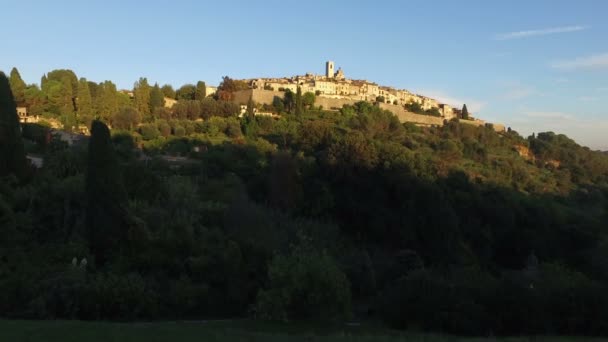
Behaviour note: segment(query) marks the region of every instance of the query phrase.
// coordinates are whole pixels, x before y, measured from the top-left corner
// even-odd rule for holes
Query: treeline
[[[400,123],[394,115],[364,101],[335,113],[304,107],[300,114],[285,114],[279,119],[247,115],[242,118],[214,116],[197,121],[164,119],[164,125],[110,131],[102,121],[94,121],[87,147],[69,147],[55,139],[45,143],[44,168],[24,175],[23,153],[11,154],[2,149],[3,174],[0,191],[0,311],[4,317],[132,320],[249,317],[260,319],[341,321],[351,319],[380,319],[392,327],[475,335],[557,334],[606,335],[608,311],[608,156],[580,146],[562,134],[543,133],[525,138],[513,130],[498,134],[491,129],[450,122],[442,127],[423,128]],[[3,100],[2,126],[19,130],[11,100]],[[143,142],[143,152],[156,151],[186,158],[171,162],[159,157],[139,158],[137,146]],[[148,139],[142,130],[159,130],[162,137]],[[10,139],[13,147],[23,143],[16,132]]]
[[[236,82],[227,77],[223,80],[215,97],[207,96],[207,88],[205,82],[199,81],[196,85],[186,84],[176,90],[170,85],[149,84],[147,78],[140,78],[131,89],[121,92],[111,80],[98,83],[82,78],[78,79],[75,73],[71,70],[60,69],[49,72],[42,77],[40,85],[34,84],[26,85],[16,68],[12,68],[9,80],[16,104],[27,108],[28,115],[59,120],[65,130],[76,131],[84,127],[88,128],[94,118],[101,119],[109,125],[121,129],[132,129],[142,123],[151,123],[158,119],[186,119],[193,120],[215,116],[233,116],[238,115],[241,107],[231,102],[225,93],[234,92],[232,82]],[[165,98],[178,101],[174,108],[165,108]]]

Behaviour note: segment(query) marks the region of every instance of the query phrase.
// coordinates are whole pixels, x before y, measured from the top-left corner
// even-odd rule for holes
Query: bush
[[[176,126],[174,130],[174,135],[178,137],[184,137],[186,132],[184,127],[180,126]]]
[[[144,140],[152,140],[157,138],[160,136],[160,132],[154,124],[145,124],[140,127],[140,132]]]
[[[286,256],[277,255],[269,265],[269,288],[258,293],[256,308],[256,317],[264,319],[279,320],[303,319],[330,320],[348,318],[351,313],[351,298],[350,285],[346,276],[339,268],[334,259],[324,252],[319,252],[304,246],[299,246],[294,249],[292,253]]]

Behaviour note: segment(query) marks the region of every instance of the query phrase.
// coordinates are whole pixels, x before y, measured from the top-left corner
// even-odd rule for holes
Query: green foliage
[[[168,84],[166,84],[161,87],[161,90],[164,96],[172,99],[176,99],[176,93],[172,86]]]
[[[196,86],[195,86],[191,84],[186,84],[179,88],[176,92],[176,99],[179,100],[195,100],[196,92]]]
[[[202,100],[206,98],[206,86],[205,82],[201,81],[198,81],[196,85],[195,100],[201,101]]]
[[[144,117],[148,117],[153,109],[151,101],[151,88],[146,78],[140,78],[135,84],[133,89],[134,99],[134,106],[137,111]]]
[[[13,94],[14,100],[17,106],[22,106],[26,104],[26,100],[25,96],[26,86],[25,82],[22,79],[17,69],[18,68],[13,68],[10,73],[10,87]]]
[[[295,97],[295,114],[299,116],[303,114],[303,107],[302,92],[300,87],[298,87],[297,90]]]
[[[119,167],[110,138],[109,128],[99,121],[93,121],[89,146],[86,179],[87,209],[86,214],[89,246],[95,257],[95,261],[98,266],[104,266],[112,255],[118,252],[125,246],[127,231],[126,195]]]
[[[462,119],[467,120],[469,119],[469,115],[468,110],[466,104],[464,104],[462,108],[461,115]]]
[[[157,83],[155,83],[154,87],[151,89],[150,94],[149,106],[150,108],[150,113],[154,113],[158,108],[162,108],[164,106],[165,102],[163,93]]]
[[[423,114],[424,112],[423,108],[422,107],[418,102],[411,102],[407,104],[406,103],[405,108],[406,110],[417,114]]]
[[[302,103],[308,110],[313,109],[316,98],[316,96],[314,93],[310,92],[305,92],[302,98]]]
[[[112,123],[114,128],[121,130],[133,130],[141,121],[141,115],[136,108],[128,107],[123,107],[115,114]]]
[[[12,174],[18,177],[26,177],[26,162],[23,142],[22,140],[16,106],[8,79],[4,73],[0,72],[0,177]]]
[[[151,140],[155,139],[160,136],[160,132],[156,125],[157,124],[144,124],[140,126],[139,130],[144,140]]]
[[[311,320],[328,320],[349,318],[351,314],[350,287],[348,280],[335,261],[326,253],[317,251],[306,245],[299,245],[287,256],[276,255],[268,267],[269,288],[260,291],[257,298],[256,309],[256,317],[263,319],[280,320],[306,319]]]

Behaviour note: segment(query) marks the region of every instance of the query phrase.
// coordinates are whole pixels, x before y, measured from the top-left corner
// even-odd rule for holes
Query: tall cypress
[[[26,166],[26,161],[24,147],[20,129],[19,119],[17,114],[15,101],[11,89],[9,80],[3,72],[0,72],[0,176],[5,176],[9,174],[13,174],[19,177],[25,176]]]
[[[96,264],[101,267],[111,258],[112,254],[119,253],[125,241],[128,227],[128,217],[126,207],[127,197],[119,166],[111,140],[108,127],[102,121],[94,120],[91,126],[91,137],[89,143],[86,179],[86,193],[87,199],[86,224],[88,231],[89,246],[95,257]]]
[[[462,109],[461,116],[462,114],[462,119],[468,120],[469,119],[469,115],[468,110],[466,104],[464,104]]]
[[[203,100],[206,96],[206,86],[205,82],[201,81],[199,81],[198,83],[197,81],[195,96],[195,100]]]
[[[17,68],[13,68],[10,73],[10,85],[13,95],[15,103],[19,106],[25,106],[25,96],[26,84],[21,77],[19,72]]]
[[[148,117],[151,113],[150,104],[151,91],[150,87],[146,78],[140,78],[138,82],[135,83],[133,92],[134,94],[134,101],[135,107],[144,117]]]
[[[158,84],[159,83],[155,83],[150,92],[150,100],[149,104],[150,110],[153,113],[156,108],[160,108],[164,106],[164,95],[161,89]]]
[[[300,87],[298,85],[295,100],[295,114],[298,115],[302,115],[303,113],[303,109],[302,92]]]
[[[77,104],[78,122],[85,123],[88,127],[94,116],[93,101],[87,80],[84,78],[79,79]]]

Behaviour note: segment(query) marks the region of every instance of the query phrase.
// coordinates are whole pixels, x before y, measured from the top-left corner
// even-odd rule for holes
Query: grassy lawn
[[[301,326],[269,324],[247,321],[215,322],[198,322],[120,323],[65,321],[14,321],[2,320],[0,324],[0,341],[18,342],[23,341],[40,341],[59,342],[82,341],[93,342],[100,341],[107,342],[124,341],[135,342],[144,341],[148,342],[159,341],[242,341],[246,342],[267,341],[350,341],[355,342],[362,341],[426,341],[430,342],[449,341],[470,342],[495,341],[514,342],[533,341],[560,342],[573,341],[598,342],[603,339],[556,337],[540,337],[532,338],[522,337],[490,339],[486,338],[464,338],[441,335],[404,333],[357,327],[349,327],[328,330],[309,328]]]

